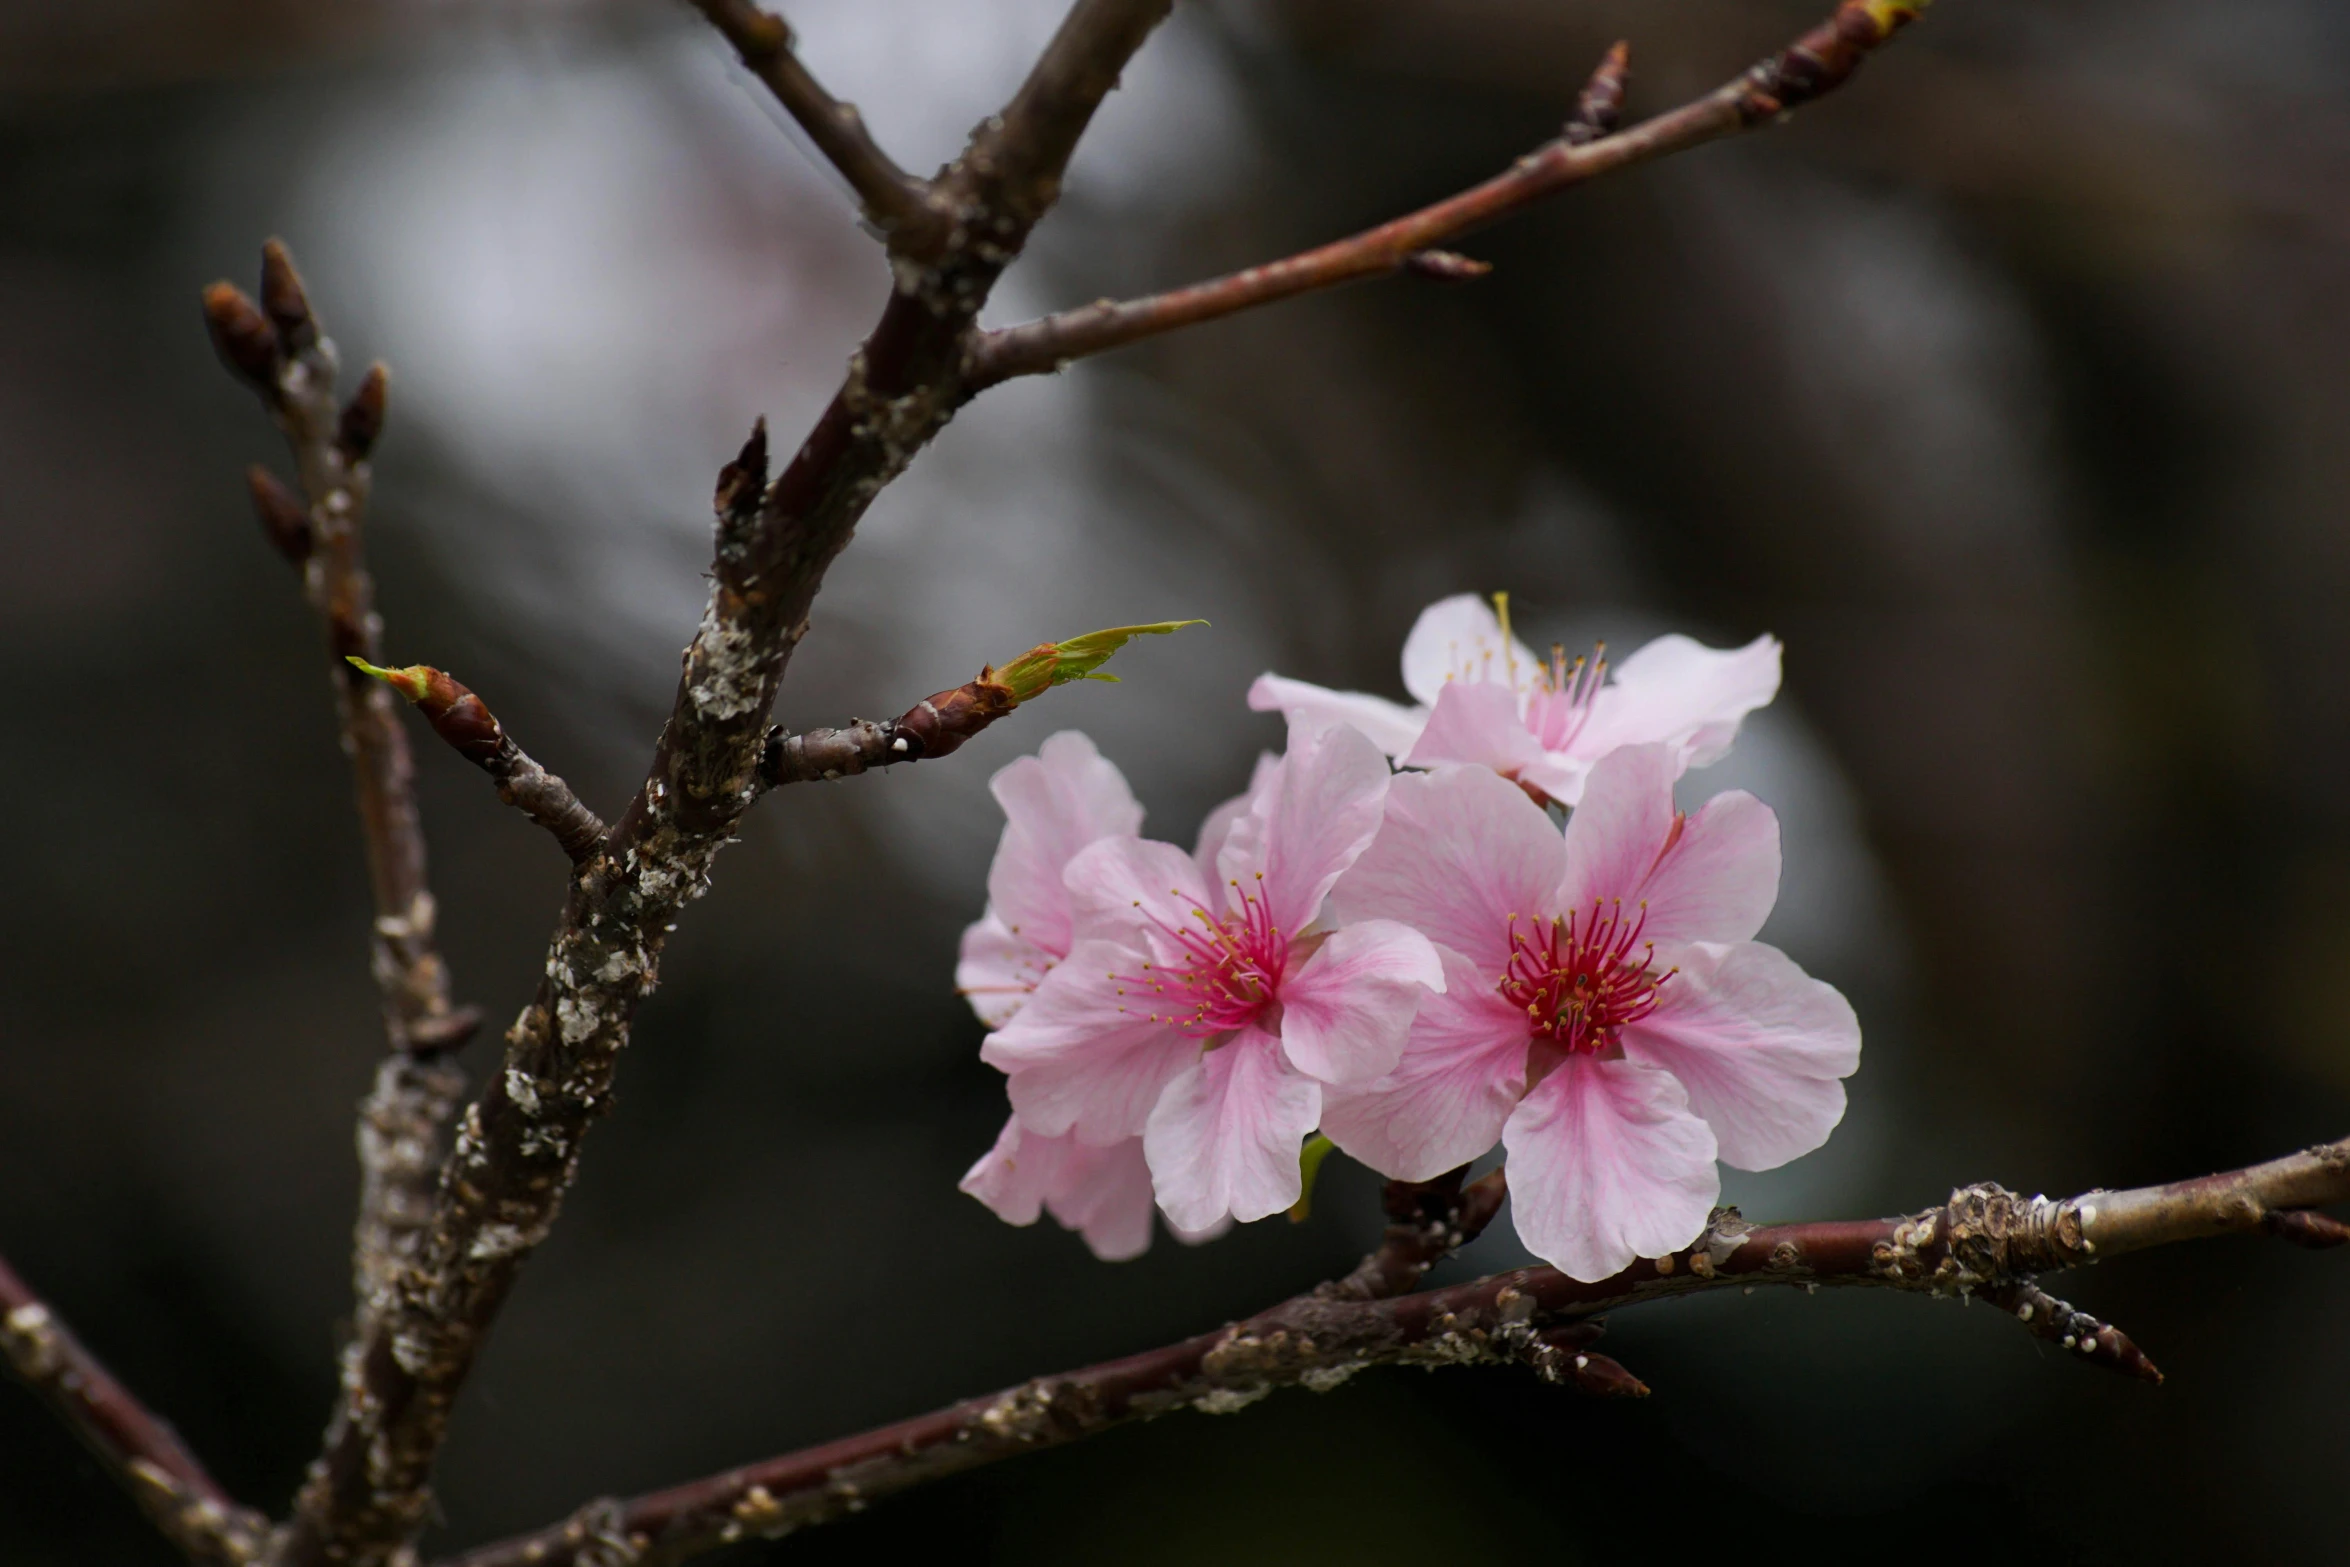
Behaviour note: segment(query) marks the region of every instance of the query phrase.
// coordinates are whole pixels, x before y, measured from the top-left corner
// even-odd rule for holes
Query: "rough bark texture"
[[[2267,1231],[2270,1214],[2350,1200],[2350,1138],[2253,1168],[2158,1188],[2029,1199],[1988,1183],[1956,1189],[1945,1204],[1897,1219],[1756,1226],[1723,1209],[1690,1246],[1593,1283],[1544,1267],[1514,1270],[1427,1293],[1382,1297],[1375,1282],[1403,1277],[1431,1243],[1413,1238],[1454,1230],[1437,1182],[1431,1216],[1419,1197],[1390,1190],[1390,1240],[1343,1284],[1324,1286],[1238,1323],[1144,1354],[1040,1379],[866,1433],[625,1502],[601,1501],[562,1525],[456,1557],[447,1567],[542,1567],[611,1559],[584,1554],[591,1542],[635,1565],[675,1561],[750,1535],[776,1536],[856,1510],[874,1499],[970,1468],[1180,1409],[1228,1414],[1285,1385],[1325,1392],[1373,1365],[1527,1364],[1547,1379],[1602,1395],[1639,1395],[1647,1390],[1617,1363],[1590,1351],[1592,1319],[1608,1311],[1706,1290],[1766,1285],[1876,1287],[1947,1298],[1980,1295],[2091,1363],[2158,1383],[2161,1375],[2121,1332],[2048,1296],[2033,1277],[2122,1252],[2225,1233]],[[1473,1213],[1483,1195],[1449,1211]]]
[[[235,1503],[182,1444],[171,1427],[140,1404],[72,1334],[4,1261],[0,1261],[0,1349],[14,1375],[46,1400],[125,1487],[155,1526],[194,1562],[242,1564],[257,1561],[270,1531],[266,1518]]]

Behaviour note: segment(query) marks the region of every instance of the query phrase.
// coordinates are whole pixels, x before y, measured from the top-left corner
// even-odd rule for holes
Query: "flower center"
[[[1179,952],[1175,960],[1166,964],[1144,963],[1140,975],[1117,976],[1121,996],[1145,991],[1150,999],[1149,1021],[1170,1025],[1188,1037],[1205,1038],[1239,1029],[1257,1020],[1275,999],[1289,954],[1289,943],[1274,923],[1260,890],[1245,891],[1233,881],[1231,911],[1220,917],[1195,904],[1188,924],[1174,925],[1153,921]]]
[[[1658,1006],[1660,987],[1678,971],[1653,971],[1653,944],[1640,940],[1645,921],[1644,903],[1627,922],[1619,900],[1595,901],[1589,911],[1522,923],[1511,915],[1511,956],[1499,985],[1502,996],[1523,1009],[1534,1032],[1572,1054],[1595,1053],[1612,1043],[1622,1027],[1649,1015]]]
[[[1547,752],[1565,751],[1588,721],[1608,668],[1603,641],[1589,658],[1579,655],[1569,662],[1562,645],[1553,645],[1549,663],[1537,671],[1533,690],[1529,692],[1524,723]]]

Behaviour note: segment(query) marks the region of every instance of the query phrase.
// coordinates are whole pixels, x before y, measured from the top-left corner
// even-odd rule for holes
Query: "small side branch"
[[[1518,159],[1510,169],[1465,192],[1338,242],[1201,283],[1137,299],[1100,302],[977,336],[968,351],[968,382],[975,390],[1017,376],[1053,371],[1075,359],[1312,291],[1406,270],[1446,282],[1480,275],[1480,265],[1439,247],[1555,193],[1610,173],[1767,123],[1843,84],[1867,56],[1923,11],[1928,0],[1846,0],[1828,20],[1780,52],[1705,97],[1611,135],[1624,93],[1628,55],[1621,43],[1603,60],[1560,136]]]
[[[304,591],[324,627],[344,749],[351,763],[374,904],[372,968],[381,990],[389,1052],[360,1111],[361,1208],[354,1235],[354,1285],[362,1323],[381,1302],[393,1270],[429,1214],[448,1121],[465,1087],[461,1068],[439,1057],[464,1043],[480,1024],[477,1010],[451,1004],[449,975],[435,940],[436,906],[427,882],[425,845],[413,790],[413,757],[390,693],[349,666],[347,659],[380,660],[382,629],[363,546],[363,522],[371,481],[369,460],[385,420],[389,377],[383,365],[372,366],[347,404],[336,401],[338,362],[285,247],[274,239],[264,246],[259,303],[223,280],[204,290],[203,308],[216,347],[230,370],[256,392],[283,432],[297,468],[299,492],[258,466],[246,478],[266,538],[302,575]]]
[[[355,657],[349,662],[408,697],[443,741],[492,777],[501,799],[552,833],[574,864],[584,863],[603,841],[606,824],[576,797],[568,784],[524,753],[478,696],[443,670],[422,665],[386,670]]]
[[[926,255],[942,244],[950,220],[942,204],[935,202],[929,185],[902,170],[874,140],[855,105],[836,99],[815,79],[795,53],[792,31],[782,19],[744,0],[690,0],[693,5],[732,45],[745,67],[765,85],[855,193],[867,219],[888,238],[893,248]]]
[[[269,1535],[267,1519],[235,1502],[183,1445],[171,1426],[142,1405],[75,1337],[47,1306],[4,1262],[0,1260],[0,1348],[15,1376],[46,1401],[129,1491],[149,1520],[194,1562],[244,1565],[258,1560]]]
[[[1946,1298],[1980,1294],[2016,1316],[2029,1333],[2066,1343],[2085,1361],[2158,1383],[2161,1375],[2119,1331],[2048,1296],[2033,1277],[2123,1251],[2267,1227],[2268,1213],[2350,1201],[2350,1138],[2260,1166],[2170,1186],[2062,1199],[2025,1198],[1988,1183],[1958,1189],[1943,1205],[1901,1218],[1753,1226],[1725,1208],[1690,1246],[1593,1283],[1545,1267],[1524,1268],[1421,1294],[1379,1294],[1501,1196],[1497,1176],[1460,1188],[1457,1173],[1421,1187],[1391,1186],[1389,1240],[1352,1275],[1367,1291],[1329,1284],[1230,1326],[1136,1356],[1042,1378],[908,1420],[628,1501],[599,1500],[560,1526],[473,1550],[443,1567],[556,1567],[606,1559],[591,1550],[619,1543],[639,1567],[674,1562],[752,1535],[774,1536],[839,1517],[881,1497],[982,1465],[1182,1409],[1229,1414],[1284,1386],[1327,1391],[1373,1365],[1523,1364],[1547,1379],[1599,1396],[1643,1396],[1646,1386],[1616,1362],[1589,1349],[1603,1313],[1720,1288],[1866,1286]]]

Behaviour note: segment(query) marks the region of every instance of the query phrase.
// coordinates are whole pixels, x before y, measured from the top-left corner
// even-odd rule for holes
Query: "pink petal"
[[[1702,1231],[1719,1191],[1715,1136],[1690,1110],[1682,1087],[1670,1074],[1633,1062],[1578,1055],[1567,1060],[1531,1091],[1504,1127],[1513,1219],[1528,1249],[1574,1279],[1593,1282],[1610,1277],[1639,1257],[1657,1257],[1687,1244]]]
[[[1285,934],[1296,935],[1318,918],[1332,886],[1369,845],[1378,832],[1391,776],[1387,760],[1361,732],[1344,727],[1291,735],[1291,749],[1252,809],[1250,821],[1236,825],[1219,863],[1226,877],[1248,890],[1256,873],[1275,925]]]
[[[1860,1029],[1850,1004],[1831,985],[1812,979],[1776,948],[1752,942],[1726,946],[1703,943],[1661,950],[1657,956],[1680,970],[1664,983],[1657,1011],[1623,1031],[1625,1056],[1666,1070],[1682,1083],[1692,1109],[1713,1128],[1724,1161],[1749,1171],[1773,1168],[1822,1145],[1843,1115],[1846,1100],[1842,1080],[1858,1069]]]
[[[1321,1128],[1344,1152],[1391,1179],[1426,1180],[1478,1157],[1493,1146],[1524,1091],[1528,1036],[1526,1020],[1460,953],[1441,951],[1448,988],[1422,1000],[1405,1050],[1393,1073],[1361,1088],[1332,1088],[1326,1092]]]
[[[1616,668],[1612,683],[1598,694],[1591,717],[1570,748],[1578,757],[1595,758],[1623,745],[1663,742],[1673,748],[1679,770],[1709,764],[1727,751],[1745,715],[1773,700],[1781,680],[1781,646],[1767,634],[1736,650],[1710,649],[1685,636],[1669,635],[1646,644]]]
[[[1255,711],[1282,711],[1293,728],[1321,728],[1344,724],[1360,730],[1387,755],[1399,757],[1411,749],[1427,716],[1424,710],[1410,709],[1374,695],[1334,691],[1268,673],[1258,678],[1249,689],[1248,704]]]
[[[1366,1083],[1396,1066],[1422,998],[1445,987],[1445,976],[1436,951],[1426,936],[1392,920],[1370,920],[1346,926],[1330,936],[1280,987],[1282,1048],[1292,1066],[1326,1083]]]
[[[1524,690],[1540,667],[1531,652],[1513,638],[1504,638],[1497,617],[1487,600],[1475,594],[1460,594],[1439,601],[1424,609],[1408,636],[1401,656],[1404,685],[1419,703],[1433,708],[1447,682],[1496,682],[1514,691]]]
[[[1016,1013],[1057,958],[1007,927],[991,908],[963,933],[954,982],[985,1026],[998,1027]]]
[[[1741,790],[1716,795],[1686,821],[1680,836],[1639,886],[1639,897],[1647,906],[1646,938],[1657,942],[1678,941],[1746,942],[1754,938],[1775,904],[1781,869],[1780,828],[1771,808]]]
[[[1447,763],[1479,764],[1513,776],[1547,765],[1546,754],[1520,715],[1518,698],[1509,687],[1500,684],[1454,682],[1442,690],[1419,740],[1404,759],[1408,766],[1431,767]]]
[[[1071,860],[1064,874],[1079,940],[1106,939],[1149,949],[1157,961],[1169,961],[1175,952],[1169,932],[1199,928],[1201,912],[1217,909],[1191,857],[1173,845],[1136,838],[1113,838],[1097,841]]]
[[[1277,773],[1280,760],[1271,753],[1260,753],[1252,771],[1252,777],[1247,791],[1220,804],[1208,813],[1202,824],[1193,857],[1203,879],[1214,882],[1220,879],[1218,868],[1219,857],[1234,826],[1248,815],[1254,801]]]
[[[963,1176],[958,1188],[980,1201],[1006,1222],[1018,1226],[1033,1224],[1039,1215],[1046,1187],[1058,1173],[1061,1153],[1067,1145],[1063,1140],[1040,1138],[1032,1133],[1025,1134],[1016,1116],[1008,1118],[992,1148]]]
[[[1149,1019],[1147,998],[1126,993],[1145,958],[1134,949],[1110,942],[1082,940],[1009,1022],[981,1044],[981,1060],[1010,1074],[1009,1096],[1025,1127],[1051,1137],[1072,1133],[1091,1145],[1104,1146],[1140,1132],[1165,1086],[1196,1054],[1196,1045],[1170,1027]]]
[[[1471,959],[1483,972],[1497,977],[1510,957],[1510,916],[1525,920],[1555,914],[1567,853],[1558,828],[1517,787],[1484,768],[1464,767],[1396,777],[1391,787],[1381,833],[1332,893],[1332,910],[1340,920],[1397,919]]]
[[[1144,1132],[1144,1147],[1160,1206],[1172,1224],[1183,1230],[1200,1231],[1227,1217],[1246,1223],[1284,1210],[1296,1203],[1301,1191],[1299,1159],[1302,1140],[1313,1129],[1321,1108],[1320,1085],[1286,1065],[1274,1037],[1251,1027],[1199,1058],[1167,1087]]]
[[[1067,952],[1071,937],[1069,902],[1062,878],[1067,863],[1089,843],[1108,836],[1131,836],[1139,830],[1143,814],[1117,768],[1099,755],[1092,742],[1080,732],[1064,731],[1047,738],[1036,756],[1019,758],[996,773],[989,784],[1008,821],[989,874],[989,904],[1007,926],[1055,957]]]
[[[1624,748],[1607,755],[1593,769],[1564,832],[1566,871],[1560,912],[1588,910],[1594,902],[1622,901],[1628,916],[1671,831],[1676,812],[1671,789],[1678,772],[1667,749],[1659,744]]]
[[[1109,1148],[1093,1148],[1070,1141],[1060,1180],[1045,1196],[1045,1205],[1063,1227],[1079,1232],[1100,1261],[1126,1261],[1145,1253],[1151,1244],[1155,1206],[1150,1179],[1139,1138],[1129,1138]]]

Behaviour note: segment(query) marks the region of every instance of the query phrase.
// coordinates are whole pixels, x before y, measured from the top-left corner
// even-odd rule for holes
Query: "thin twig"
[[[267,1519],[234,1501],[181,1442],[171,1426],[140,1403],[68,1330],[48,1306],[0,1259],[0,1346],[13,1373],[47,1402],[122,1483],[152,1523],[194,1562],[244,1565],[257,1561],[269,1535]]]
[[[342,1397],[275,1559],[289,1567],[381,1567],[401,1552],[430,1516],[429,1476],[456,1396],[522,1262],[547,1235],[576,1172],[582,1139],[603,1108],[639,1002],[653,985],[664,940],[754,797],[769,710],[822,579],[871,501],[959,407],[963,342],[990,289],[1054,194],[1075,139],[1171,0],[1079,0],[1011,107],[985,126],[939,186],[962,218],[936,260],[899,262],[897,287],[839,391],[781,475],[770,485],[763,425],[721,476],[712,592],[645,783],[575,878],[535,998],[508,1032],[505,1065],[463,1117],[431,1228],[400,1277],[392,1308],[372,1322],[345,1364]]]
[[[600,844],[608,828],[575,794],[567,783],[524,752],[477,694],[440,669],[423,665],[387,670],[353,657],[350,663],[401,692],[421,713],[439,737],[492,777],[501,799],[550,832],[575,864],[585,861]]]
[[[1454,238],[1593,178],[1767,123],[1842,84],[1868,54],[1922,12],[1929,0],[1846,0],[1827,21],[1713,93],[1616,134],[1605,134],[1621,101],[1627,59],[1620,44],[1601,64],[1561,136],[1518,159],[1510,169],[1465,192],[1338,242],[1201,283],[1133,300],[1103,301],[977,336],[970,349],[969,382],[975,390],[1013,377],[1052,371],[1078,358],[1318,289],[1407,270],[1447,280],[1476,275],[1478,264],[1447,254],[1436,264],[1417,260]]]
[[[750,1535],[774,1536],[839,1517],[881,1497],[1018,1454],[1083,1439],[1118,1425],[1185,1409],[1228,1414],[1286,1385],[1326,1391],[1373,1365],[1519,1364],[1586,1393],[1634,1397],[1647,1391],[1627,1370],[1588,1348],[1602,1313],[1687,1294],[1764,1285],[1877,1287],[1936,1297],[1982,1296],[2016,1315],[2028,1332],[2055,1339],[2087,1362],[2158,1383],[2161,1375],[2121,1332],[2046,1295],[2034,1277],[2129,1251],[2223,1234],[2268,1231],[2272,1214],[2350,1200],[2350,1138],[2263,1165],[2163,1187],[2028,1200],[1989,1183],[1957,1189],[1945,1204],[1897,1219],[1752,1226],[1726,1208],[1689,1247],[1590,1284],[1545,1267],[1520,1269],[1417,1295],[1362,1296],[1328,1285],[1225,1328],[1136,1356],[1042,1378],[901,1422],[624,1502],[597,1501],[563,1524],[465,1552],[442,1567],[558,1567],[585,1562],[589,1542],[620,1542],[638,1567],[674,1562]],[[1375,1255],[1351,1277],[1392,1276]]]
[[[465,1087],[462,1070],[443,1057],[478,1028],[479,1012],[451,1005],[449,975],[435,943],[436,906],[427,882],[425,846],[413,791],[413,758],[392,695],[348,665],[347,658],[380,659],[382,631],[363,547],[363,520],[371,482],[369,458],[384,423],[388,377],[383,365],[372,366],[347,406],[336,403],[337,358],[285,248],[274,239],[264,246],[260,305],[224,281],[205,290],[204,312],[224,361],[258,393],[286,437],[299,474],[300,496],[261,467],[247,474],[255,508],[269,542],[301,571],[306,595],[324,625],[344,750],[351,760],[374,905],[372,968],[381,990],[389,1051],[361,1108],[357,1140],[363,1185],[354,1238],[354,1290],[363,1322],[380,1307],[395,1268],[429,1217],[446,1128]]]
[[[951,219],[943,205],[933,200],[930,185],[904,171],[880,148],[854,105],[834,98],[796,57],[792,32],[782,19],[744,0],[690,0],[696,9],[729,41],[746,68],[766,86],[856,194],[866,218],[890,240],[893,249],[920,256],[937,252]]]

